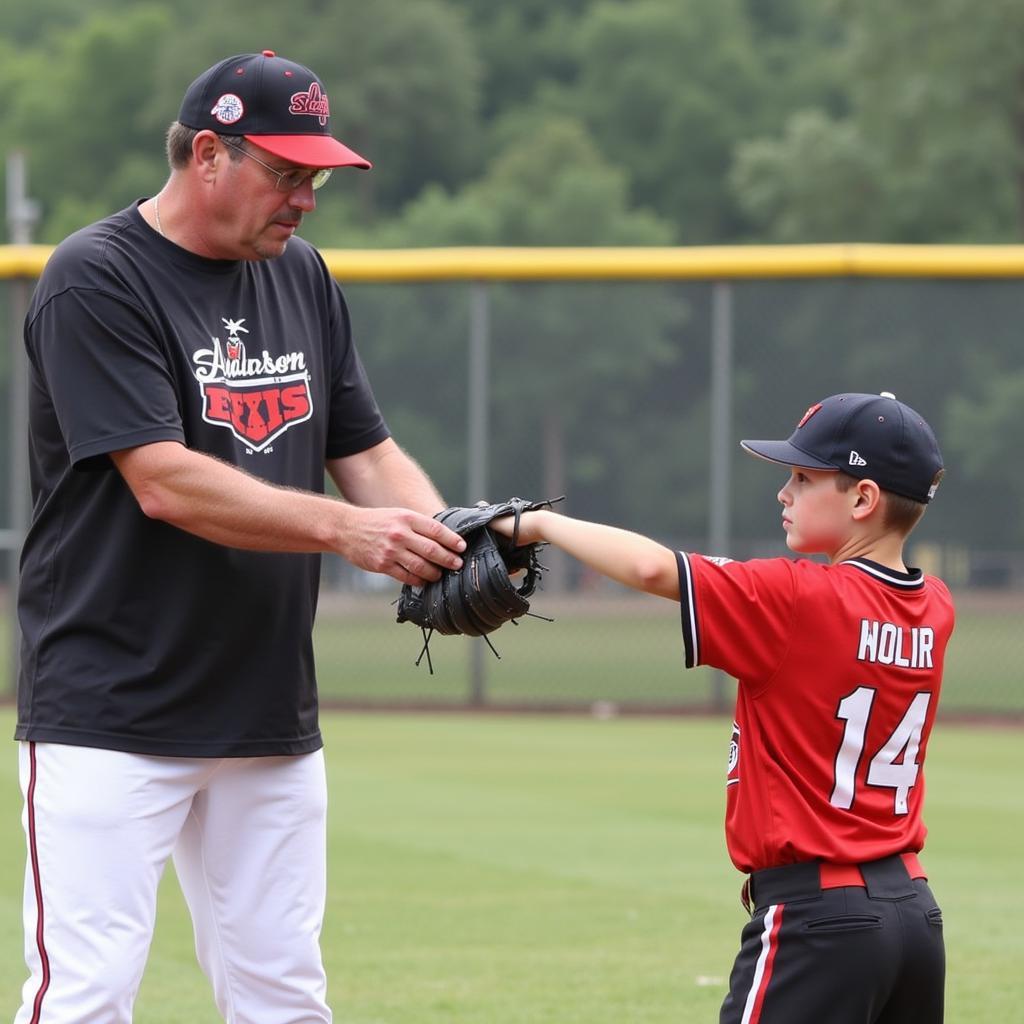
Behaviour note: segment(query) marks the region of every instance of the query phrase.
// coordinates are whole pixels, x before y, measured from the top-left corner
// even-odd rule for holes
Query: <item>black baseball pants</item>
[[[943,1020],[945,960],[941,913],[925,879],[911,879],[899,857],[859,865],[866,885],[821,890],[818,864],[803,863],[757,872],[751,878],[752,919],[742,932],[741,947],[730,976],[730,990],[721,1009],[720,1024],[940,1024]]]

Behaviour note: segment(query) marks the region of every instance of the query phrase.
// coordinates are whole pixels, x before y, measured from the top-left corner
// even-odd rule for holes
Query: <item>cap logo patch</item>
[[[239,121],[244,114],[244,106],[241,99],[235,94],[227,93],[220,97],[210,112],[217,121],[225,125],[232,125]]]
[[[849,465],[853,466],[862,467],[867,465],[867,461],[857,452],[852,449],[849,456]]]
[[[805,413],[797,425],[797,429],[805,425],[808,420],[823,407],[820,402],[811,406]]]
[[[308,115],[317,117],[321,126],[326,126],[329,116],[329,107],[327,95],[321,91],[320,85],[314,81],[307,91],[298,93],[292,95],[289,108],[289,113],[303,115]]]

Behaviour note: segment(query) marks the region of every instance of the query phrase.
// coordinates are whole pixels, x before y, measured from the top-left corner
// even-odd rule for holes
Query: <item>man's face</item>
[[[294,188],[278,189],[276,174],[283,172],[306,171],[248,143],[243,143],[245,156],[224,152],[225,173],[218,177],[216,186],[219,191],[215,205],[216,258],[259,260],[276,258],[282,254],[305,214],[315,209],[316,203],[310,174],[302,174],[303,182]]]

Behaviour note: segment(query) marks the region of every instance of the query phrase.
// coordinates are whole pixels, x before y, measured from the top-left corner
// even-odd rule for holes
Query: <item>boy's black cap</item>
[[[229,57],[208,69],[192,82],[185,94],[178,117],[180,123],[191,128],[244,137],[268,152],[299,165],[321,168],[348,166],[370,169],[370,162],[331,136],[328,97],[321,82],[310,69],[277,56],[271,49],[258,54],[245,54]]]
[[[935,478],[944,465],[937,441],[927,422],[910,407],[896,400],[892,393],[884,392],[879,395],[852,393],[830,396],[809,408],[787,441],[743,440],[741,446],[752,454],[782,465],[830,471],[841,471],[858,478],[874,480],[881,488],[922,503],[930,503],[937,486]]]

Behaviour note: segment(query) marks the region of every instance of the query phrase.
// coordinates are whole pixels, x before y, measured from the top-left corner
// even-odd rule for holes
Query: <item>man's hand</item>
[[[466,543],[462,537],[431,517],[405,508],[362,508],[350,506],[349,511],[352,517],[352,528],[346,531],[340,554],[353,564],[369,571],[386,574],[403,584],[422,586],[441,577],[441,569],[459,569],[463,565],[458,553],[465,551]]]
[[[426,645],[432,632],[449,635],[485,636],[508,622],[529,614],[529,598],[541,580],[544,568],[537,557],[537,545],[524,542],[515,525],[541,506],[549,506],[551,502],[535,502],[515,497],[498,503],[479,502],[472,506],[450,506],[437,514],[437,520],[467,540],[463,570],[442,570],[439,580],[420,588],[404,585],[398,603],[396,622],[412,622],[424,629]],[[497,519],[507,516],[510,542],[488,527]],[[526,573],[521,582],[513,583],[511,577]]]

